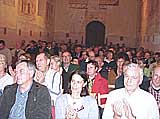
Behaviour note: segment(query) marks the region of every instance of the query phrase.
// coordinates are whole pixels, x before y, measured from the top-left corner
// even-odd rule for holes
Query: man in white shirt
[[[108,96],[107,100],[103,114],[103,119],[159,119],[159,114],[158,107],[156,101],[153,96],[150,93],[146,92],[139,88],[139,86],[142,82],[143,78],[143,70],[136,64],[132,63],[124,67],[123,71],[124,73],[124,82],[125,88],[118,89],[111,92],[110,93]]]
[[[37,67],[36,73],[34,79],[36,81],[42,84],[46,83],[45,82],[45,78],[46,74],[48,71],[50,60],[48,54],[44,52],[40,53],[36,56],[36,69]]]

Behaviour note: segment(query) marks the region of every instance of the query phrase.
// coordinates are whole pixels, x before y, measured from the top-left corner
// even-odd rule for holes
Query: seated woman
[[[3,93],[3,91],[5,87],[5,86],[10,85],[14,83],[14,81],[13,77],[12,77],[8,74],[6,70],[7,70],[7,60],[5,55],[1,54],[0,55],[0,99],[1,101],[1,97]]]
[[[67,94],[64,94],[57,98],[55,108],[55,113],[56,119],[98,119],[98,108],[97,103],[94,97],[88,96],[89,95],[87,87],[87,76],[85,72],[81,71],[76,71],[71,74],[70,83],[70,87],[67,92]]]

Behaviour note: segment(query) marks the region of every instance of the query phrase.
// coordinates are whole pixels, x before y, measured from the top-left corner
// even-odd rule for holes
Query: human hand
[[[15,78],[15,74],[16,75],[14,70],[10,65],[9,68],[8,67],[10,75],[13,77],[14,81],[15,82],[16,82]]]
[[[66,114],[65,115],[66,119],[77,119],[77,113],[69,104],[66,108]]]
[[[116,101],[116,103],[115,101],[113,105],[112,103],[112,110],[113,108],[114,116],[113,115],[114,119],[121,119],[122,115],[122,113],[123,103],[120,101]]]
[[[44,74],[40,71],[36,70],[36,81],[40,83],[43,83],[44,81]]]
[[[123,106],[125,114],[125,116],[129,119],[135,119],[135,117],[132,112],[132,109],[130,105],[126,99],[123,99],[123,103],[124,105]]]

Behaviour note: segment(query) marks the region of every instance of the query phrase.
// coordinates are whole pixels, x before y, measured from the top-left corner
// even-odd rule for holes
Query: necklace
[[[76,103],[80,102],[80,99],[82,98],[73,98],[73,105],[78,104]]]

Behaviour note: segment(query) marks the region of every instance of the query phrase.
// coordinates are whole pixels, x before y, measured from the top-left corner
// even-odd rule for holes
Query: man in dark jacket
[[[71,73],[74,72],[74,71],[79,69],[79,66],[75,64],[73,64],[71,63],[72,57],[70,52],[68,51],[64,51],[62,54],[62,70],[63,68],[62,75],[62,89],[64,90],[63,93],[65,93],[66,92],[68,88],[69,80]]]
[[[16,84],[10,85],[6,87],[5,86],[4,92],[2,96],[2,100],[0,106],[0,119],[51,119],[51,101],[49,93],[47,88],[38,83],[34,81],[33,80],[34,75],[36,70],[34,65],[30,62],[26,60],[21,60],[23,61],[19,61],[16,65],[16,74],[15,78],[16,80]]]

